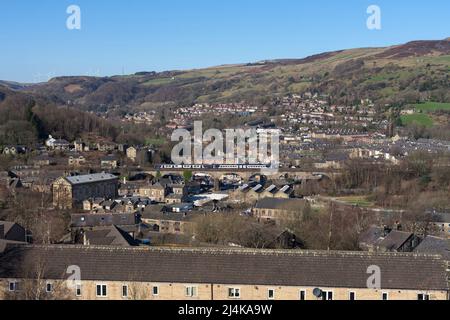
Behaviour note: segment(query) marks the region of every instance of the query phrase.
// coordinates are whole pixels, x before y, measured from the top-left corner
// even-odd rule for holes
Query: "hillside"
[[[389,103],[415,103],[419,101],[430,100],[438,102],[450,102],[449,72],[450,68],[450,39],[438,41],[416,41],[401,45],[384,48],[368,48],[345,50],[325,53],[301,59],[292,59],[268,61],[237,65],[228,65],[188,71],[142,72],[134,75],[99,78],[89,77],[63,77],[55,78],[46,83],[20,88],[28,92],[46,96],[59,105],[69,103],[87,110],[105,111],[114,107],[145,109],[170,105],[174,106],[191,104],[197,102],[213,102],[246,101],[265,104],[276,96],[311,91],[329,94],[332,102],[349,102],[358,101],[363,98],[370,98],[382,105]]]
[[[49,134],[72,141],[84,134],[91,133],[111,140],[117,137],[116,129],[112,124],[89,113],[78,110],[65,107],[59,107],[44,98],[34,96],[27,93],[13,91],[6,87],[0,85],[0,147],[8,145],[15,145],[34,146],[34,144],[48,137]]]

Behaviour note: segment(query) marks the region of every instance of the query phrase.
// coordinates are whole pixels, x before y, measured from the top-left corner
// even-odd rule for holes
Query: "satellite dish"
[[[321,298],[323,294],[323,291],[321,289],[317,288],[316,287],[313,291],[313,295],[318,298]]]

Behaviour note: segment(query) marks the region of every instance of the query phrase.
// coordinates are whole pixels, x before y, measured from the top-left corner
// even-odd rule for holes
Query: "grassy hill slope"
[[[275,96],[311,91],[329,94],[331,102],[351,102],[370,97],[381,105],[388,103],[416,103],[420,101],[450,102],[449,78],[450,64],[450,40],[438,41],[415,41],[402,45],[385,48],[368,48],[345,50],[320,54],[302,59],[277,60],[237,65],[227,65],[196,70],[156,72],[143,72],[132,75],[101,78],[89,77],[63,77],[55,78],[46,83],[24,88],[28,92],[45,95],[57,103],[71,103],[87,110],[105,110],[116,107],[142,109],[155,108],[170,105],[174,106],[191,104],[197,102],[215,102],[246,101],[264,104]]]

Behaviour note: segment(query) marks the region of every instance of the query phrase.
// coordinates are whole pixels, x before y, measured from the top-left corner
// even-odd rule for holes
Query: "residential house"
[[[150,226],[153,231],[157,232],[173,234],[182,234],[187,233],[192,230],[193,224],[192,219],[195,215],[188,214],[184,212],[173,212],[167,211],[167,208],[163,206],[150,206],[144,210],[141,216],[141,221]]]
[[[50,135],[48,139],[46,140],[45,144],[49,149],[61,151],[66,151],[70,150],[70,144],[67,140],[61,139],[56,139],[54,138]]]
[[[303,199],[289,199],[267,198],[263,198],[257,202],[255,206],[252,210],[253,216],[262,222],[267,221],[273,221],[278,222],[281,220],[288,220],[292,219],[301,218],[308,205],[307,201]]]
[[[113,143],[99,143],[101,142],[97,143],[97,150],[101,151],[102,152],[111,152],[117,149],[117,145]]]
[[[31,242],[31,234],[26,231],[23,227],[13,222],[0,221],[0,255],[10,246],[25,245],[29,242]],[[1,270],[1,263],[0,268]]]
[[[185,196],[180,194],[175,194],[174,193],[167,195],[165,198],[165,203],[170,205],[171,204],[181,204],[185,200]]]
[[[13,156],[21,154],[25,154],[27,151],[28,150],[24,147],[22,146],[7,146],[3,148],[3,154],[6,155],[13,155]]]
[[[152,153],[150,152],[152,151],[147,148],[141,147],[135,147],[133,146],[128,148],[126,152],[127,156],[130,160],[139,164],[142,165],[146,164],[150,162]]]
[[[89,151],[89,146],[81,140],[79,139],[75,141],[74,142],[74,147],[76,152],[85,152]]]
[[[118,158],[113,155],[109,155],[101,159],[101,168],[104,169],[112,169],[112,170],[117,168],[119,163]]]
[[[363,250],[374,252],[411,252],[420,244],[420,238],[412,233],[399,230],[394,230],[384,227],[371,226],[366,232],[362,233],[359,239],[359,247]]]
[[[440,255],[448,262],[450,262],[450,239],[437,237],[433,236],[426,236],[425,238],[414,250],[415,253],[428,254],[435,254]]]
[[[55,159],[47,155],[42,155],[35,157],[32,161],[34,165],[34,166],[39,167],[46,166],[55,165],[56,163]]]
[[[25,228],[24,228],[20,225],[14,222],[4,221],[0,221],[0,240],[14,241],[19,242],[28,242],[29,240],[29,235],[26,230]]]
[[[371,226],[364,232],[359,236],[358,243],[360,249],[366,251],[373,252],[377,251],[378,244],[384,239],[390,231],[389,229],[381,227],[375,226]]]
[[[444,236],[448,238],[450,238],[450,213],[448,212],[433,212],[432,214],[431,221],[432,225]]]
[[[114,225],[110,226],[97,228],[83,232],[83,244],[86,246],[103,246],[126,247],[137,246],[138,242],[129,234],[122,229]]]
[[[68,165],[72,167],[80,167],[85,165],[86,163],[86,159],[83,155],[77,154],[72,154],[74,155],[70,155],[68,159]]]
[[[225,300],[229,301],[266,300],[449,300],[449,285],[446,265],[441,257],[433,255],[394,253],[377,254],[361,252],[300,251],[229,249],[189,249],[116,247],[113,251],[109,246],[59,246],[27,246],[9,247],[0,254],[0,299],[20,297],[20,284],[25,280],[23,270],[36,270],[27,274],[27,280],[35,279],[38,285],[47,286],[48,283],[68,289],[68,297],[74,300],[128,300],[132,299],[151,300]],[[368,272],[374,265],[382,270],[381,288],[367,288]],[[82,271],[81,283],[71,285],[67,279],[67,271],[70,266],[78,266]],[[44,272],[37,270],[37,258],[47,266]],[[58,299],[58,291],[47,293]],[[293,272],[293,266],[302,272]]]
[[[388,251],[389,252],[412,252],[415,247],[419,244],[420,240],[413,233],[394,230],[389,233],[383,240],[379,242],[378,247],[378,251],[384,252]]]
[[[138,195],[142,197],[147,197],[156,202],[163,203],[165,202],[165,198],[168,194],[168,189],[162,185],[160,185],[162,184],[158,182],[156,183],[142,185],[140,186]]]
[[[80,214],[71,214],[71,222],[70,226],[72,230],[80,229],[87,230],[91,228],[105,227],[112,226],[117,226],[121,227],[126,226],[137,226],[137,219],[135,213],[88,213],[84,214],[82,213]]]

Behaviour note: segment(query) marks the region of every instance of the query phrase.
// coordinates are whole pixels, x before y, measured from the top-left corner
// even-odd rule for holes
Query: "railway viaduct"
[[[162,175],[175,174],[182,175],[184,171],[189,171],[193,174],[203,174],[208,175],[215,179],[221,179],[225,176],[233,174],[237,175],[244,180],[249,180],[253,176],[261,174],[261,171],[256,169],[229,169],[225,170],[207,169],[161,169],[159,170],[155,169],[150,170],[146,170],[145,172],[154,176],[156,176],[158,172]],[[270,179],[285,178],[289,178],[297,180],[318,180],[324,177],[331,178],[338,174],[334,172],[318,172],[306,171],[298,169],[280,169],[277,173],[271,174],[265,174]]]

